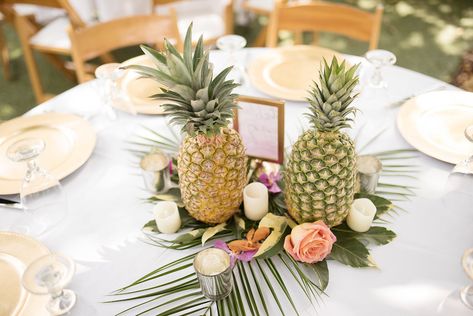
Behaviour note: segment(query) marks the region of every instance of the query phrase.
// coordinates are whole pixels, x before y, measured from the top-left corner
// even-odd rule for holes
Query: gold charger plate
[[[340,62],[343,59],[340,54],[332,50],[320,47],[300,45],[299,46],[283,47],[274,49],[263,55],[256,58],[250,65],[248,69],[248,74],[252,84],[259,90],[271,96],[283,99],[295,101],[305,101],[308,95],[307,90],[311,87],[314,80],[317,81],[321,62],[324,57],[329,62],[335,55]]]
[[[132,70],[127,70],[124,76],[120,81],[119,86],[125,92],[137,113],[152,115],[162,115],[164,112],[160,105],[169,102],[162,100],[156,100],[149,98],[151,96],[160,92],[163,86],[154,80],[147,78],[140,78],[139,74]],[[139,65],[151,67],[155,67],[151,59],[145,55],[141,55],[130,59],[122,63],[122,66],[135,65]],[[122,110],[128,110],[117,107]]]
[[[33,295],[25,290],[21,284],[21,278],[26,267],[36,259],[49,253],[49,251],[43,244],[32,238],[20,234],[8,232],[0,232],[0,278],[1,282],[0,291],[0,316],[45,316],[49,315],[45,308],[48,300],[48,296]]]
[[[452,164],[456,164],[473,153],[473,145],[466,138],[464,134],[465,128],[473,123],[473,93],[462,91],[450,91],[440,91],[430,92],[416,97],[403,104],[399,112],[397,120],[397,124],[401,134],[405,139],[409,143],[420,151],[432,157]]]
[[[11,161],[6,154],[8,147],[15,142],[24,138],[40,138],[44,140],[46,146],[44,150],[38,158],[39,165],[50,173],[50,174],[58,179],[64,178],[82,166],[88,159],[92,153],[96,142],[96,135],[91,125],[83,119],[77,116],[61,113],[49,113],[45,114],[32,116],[22,116],[0,124],[0,195],[15,194],[20,192],[21,183],[26,171],[26,164]]]

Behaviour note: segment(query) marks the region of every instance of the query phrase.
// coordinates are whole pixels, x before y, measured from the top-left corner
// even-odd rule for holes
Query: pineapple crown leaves
[[[138,65],[132,65],[125,68],[136,70],[143,77],[150,78],[165,86],[160,93],[151,96],[152,98],[165,100],[170,102],[162,105],[164,112],[171,117],[170,123],[182,126],[182,132],[192,135],[199,134],[214,135],[220,133],[221,128],[227,127],[234,114],[233,110],[237,107],[235,100],[238,96],[232,92],[239,85],[231,80],[224,80],[233,67],[226,68],[213,78],[213,66],[209,61],[209,52],[204,50],[203,39],[201,35],[193,52],[192,48],[192,22],[188,27],[184,43],[184,50],[182,56],[174,45],[165,39],[164,44],[164,50],[160,52],[142,44],[141,49],[155,64],[155,68]]]
[[[306,114],[309,118],[313,127],[317,130],[326,132],[337,131],[343,128],[351,127],[350,122],[354,120],[348,116],[358,110],[350,104],[358,95],[352,95],[353,90],[359,81],[359,77],[355,74],[360,64],[358,64],[346,69],[345,60],[340,65],[335,55],[329,65],[324,58],[319,75],[319,83],[315,82],[309,91],[310,95],[308,99],[310,112]]]

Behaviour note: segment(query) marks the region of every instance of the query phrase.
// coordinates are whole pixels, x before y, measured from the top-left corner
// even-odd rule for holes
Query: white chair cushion
[[[17,14],[24,16],[29,15],[34,15],[36,22],[40,24],[40,25],[44,25],[50,22],[59,17],[66,15],[66,12],[62,9],[57,8],[43,7],[35,5],[25,4],[15,4],[13,8]]]
[[[183,0],[179,1],[173,2],[163,5],[157,5],[155,8],[155,12],[159,14],[166,14],[170,8],[174,8],[178,16],[179,17],[184,16],[188,16],[205,14],[212,13],[217,14],[223,16],[225,6],[229,3],[229,0]]]
[[[129,16],[138,15],[148,15],[151,13],[152,5],[152,0],[123,0],[119,1],[113,0],[96,0],[97,13],[98,19],[101,22],[109,21],[111,20]]]
[[[201,34],[203,34],[204,40],[216,38],[225,34],[225,17],[224,12],[225,6],[230,2],[227,0],[185,0],[163,5],[157,5],[154,11],[158,14],[168,14],[170,8],[175,9],[178,19],[178,27],[182,38],[184,38],[188,27],[191,22],[193,22],[193,41],[197,41]]]
[[[68,0],[70,4],[79,16],[84,22],[84,23],[88,24],[95,21],[96,19],[96,4],[95,0]]]
[[[251,7],[270,12],[274,9],[275,5],[275,0],[248,0],[247,3]]]
[[[216,38],[221,36],[225,34],[225,24],[221,16],[214,14],[207,14],[205,15],[187,16],[179,18],[178,22],[178,26],[181,37],[184,38],[186,34],[187,29],[190,23],[193,22],[193,36],[192,40],[195,42],[199,39],[200,35],[203,35],[204,40]]]
[[[67,31],[70,26],[69,19],[66,17],[60,17],[48,24],[44,27],[38,32],[30,38],[30,44],[40,46],[47,47],[64,50],[70,50],[70,42]]]

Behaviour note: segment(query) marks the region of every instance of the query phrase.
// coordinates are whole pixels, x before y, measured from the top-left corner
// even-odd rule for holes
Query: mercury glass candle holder
[[[143,157],[140,163],[140,166],[142,170],[142,174],[145,186],[149,191],[156,193],[163,193],[168,191],[171,186],[170,173],[170,166],[171,158],[164,153],[159,151],[155,151],[148,154]]]
[[[233,287],[232,278],[232,270],[230,256],[223,250],[216,248],[209,248],[199,252],[195,257],[193,263],[203,295],[209,299],[215,301],[223,299],[231,293]]]
[[[358,173],[357,176],[360,183],[360,191],[365,192],[369,194],[374,194],[377,186],[382,168],[382,164],[380,160],[374,156],[370,155],[360,155],[357,160],[357,169]]]

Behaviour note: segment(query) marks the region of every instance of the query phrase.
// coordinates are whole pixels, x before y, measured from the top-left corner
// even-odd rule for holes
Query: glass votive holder
[[[193,264],[203,295],[209,299],[215,301],[223,299],[231,293],[233,287],[231,262],[229,254],[223,250],[216,248],[209,248],[199,252],[195,257]]]
[[[159,151],[155,151],[148,154],[144,156],[141,160],[140,165],[144,182],[146,189],[152,192],[157,193],[163,193],[168,191],[170,187],[170,166],[171,158],[164,153]]]
[[[360,184],[360,191],[370,194],[374,194],[376,190],[382,168],[382,164],[380,160],[374,156],[370,155],[362,155],[358,156],[357,163],[357,176],[359,180]]]

